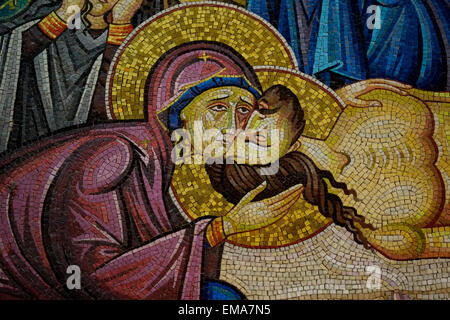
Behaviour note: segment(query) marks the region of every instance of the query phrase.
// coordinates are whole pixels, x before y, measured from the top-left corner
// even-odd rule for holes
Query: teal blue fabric
[[[4,21],[6,21],[12,18],[20,13],[28,6],[31,1],[29,0],[0,0],[0,23]]]
[[[380,7],[382,24],[380,29],[366,30],[365,35],[367,43],[367,58],[369,66],[369,74],[371,78],[389,78],[412,84],[420,88],[429,89],[437,89],[438,84],[447,80],[442,78],[446,72],[445,49],[443,38],[450,34],[448,27],[448,21],[450,14],[448,3],[444,3],[439,0],[429,1],[429,5],[435,3],[436,15],[430,14],[431,7],[426,5],[425,1],[417,0],[407,0],[385,1]],[[441,33],[437,24],[438,20],[443,23]]]
[[[315,77],[329,85],[332,77],[339,77],[345,84],[371,78],[387,78],[411,84],[419,88],[431,90],[450,90],[448,58],[450,54],[449,36],[450,5],[447,0],[298,0],[249,0],[247,8],[273,24],[286,39],[291,46],[299,63],[299,70]],[[379,9],[380,29],[368,27],[367,22],[374,13],[371,8],[374,4]],[[299,14],[306,15],[306,26],[311,30],[306,39],[300,35],[306,27],[300,29]]]
[[[226,284],[220,282],[212,281],[205,281],[203,285],[203,292],[202,299],[207,300],[242,300],[243,296],[237,290]]]
[[[361,80],[367,78],[367,67],[365,59],[365,53],[364,42],[360,40],[362,35],[357,28],[357,6],[350,1],[334,0],[323,0],[316,42],[316,47],[314,53],[314,58],[312,74],[319,74],[323,72],[333,72],[352,80]]]

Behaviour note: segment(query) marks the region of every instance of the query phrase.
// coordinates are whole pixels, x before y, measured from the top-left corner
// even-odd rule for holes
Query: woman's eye
[[[227,110],[227,106],[219,104],[214,106],[213,106],[209,109],[216,112],[222,112]]]
[[[239,113],[243,114],[247,114],[251,111],[247,108],[245,107],[238,107],[237,110]]]

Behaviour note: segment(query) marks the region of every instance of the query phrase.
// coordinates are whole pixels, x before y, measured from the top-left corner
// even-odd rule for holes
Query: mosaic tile
[[[194,1],[112,0],[0,1],[0,299],[169,299],[173,300],[382,299],[450,299],[450,127],[449,50],[448,5],[440,1],[346,1],[328,0]]]

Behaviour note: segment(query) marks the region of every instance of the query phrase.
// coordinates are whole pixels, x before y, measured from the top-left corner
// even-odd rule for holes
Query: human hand
[[[143,0],[119,0],[113,8],[112,11],[112,23],[117,24],[130,24],[132,18],[138,9],[141,7]]]
[[[60,7],[55,11],[58,16],[59,17],[66,22],[77,12],[73,9],[77,7],[79,12],[83,9],[86,0],[63,0]]]
[[[337,90],[337,94],[341,97],[348,106],[359,107],[379,107],[382,105],[380,101],[374,100],[364,100],[359,98],[359,97],[372,91],[378,89],[390,91],[400,95],[405,96],[410,95],[406,90],[413,88],[411,85],[404,84],[396,81],[383,79],[371,79],[357,82]]]
[[[264,190],[266,186],[266,182],[265,182],[245,195],[241,200],[228,214],[221,218],[223,221],[223,229],[225,236],[229,236],[233,234],[250,231],[262,228],[275,222],[288,213],[291,208],[297,201],[300,197],[304,189],[303,185],[298,184],[279,194],[270,198],[255,202],[251,202],[258,194]]]

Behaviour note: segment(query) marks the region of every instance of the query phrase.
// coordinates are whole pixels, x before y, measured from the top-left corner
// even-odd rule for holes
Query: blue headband
[[[169,108],[169,129],[172,130],[182,127],[183,123],[181,120],[180,115],[181,111],[195,98],[199,95],[210,89],[227,86],[232,86],[242,88],[247,90],[251,92],[257,99],[260,97],[260,93],[256,89],[251,86],[247,80],[243,77],[214,77],[187,89]]]

